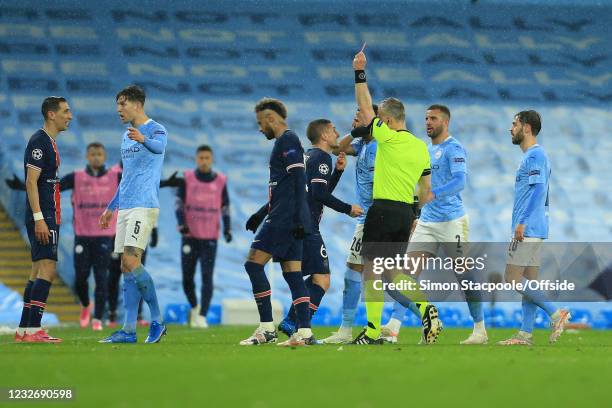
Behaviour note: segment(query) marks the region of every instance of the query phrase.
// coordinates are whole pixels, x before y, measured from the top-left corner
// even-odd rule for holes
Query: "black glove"
[[[357,138],[366,137],[370,134],[370,127],[366,126],[358,126],[351,130],[351,135],[353,138]]]
[[[169,187],[179,187],[181,178],[177,177],[177,175],[178,171],[174,171],[169,178],[160,181],[160,188]]]
[[[157,246],[158,240],[158,231],[157,227],[156,227],[152,229],[151,235],[151,239],[149,245],[149,246],[153,248]]]
[[[18,190],[25,191],[26,189],[24,182],[19,179],[16,174],[13,173],[13,178],[11,179],[5,179],[5,182],[10,189],[14,190]]]
[[[226,243],[230,243],[231,242],[233,237],[232,236],[231,232],[228,230],[227,230],[223,232],[223,235]]]
[[[246,226],[246,230],[251,231],[254,233],[258,230],[257,229],[266,216],[262,217],[256,213],[255,212],[247,221]]]
[[[180,225],[178,229],[180,234],[183,235],[189,234],[189,229],[187,225]]]
[[[292,228],[291,232],[294,238],[298,239],[299,240],[303,239],[305,237],[305,233],[304,226],[301,224],[297,224]]]

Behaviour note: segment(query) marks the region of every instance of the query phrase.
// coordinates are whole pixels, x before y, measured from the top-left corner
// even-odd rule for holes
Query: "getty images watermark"
[[[576,291],[576,283],[565,279],[554,279],[529,280],[525,283],[518,281],[508,282],[480,281],[467,278],[468,274],[473,278],[483,274],[487,269],[487,254],[476,257],[431,257],[421,256],[417,257],[399,254],[393,257],[375,257],[372,262],[372,273],[381,276],[380,280],[376,279],[372,282],[374,290],[387,291],[413,291],[418,290],[430,292],[443,291],[464,291],[468,290],[492,293],[498,291],[516,291],[520,292],[526,289],[546,291]],[[434,270],[451,271],[460,276],[466,274],[466,279],[459,279],[455,281],[440,281],[428,279],[413,280],[407,279],[391,282],[386,281],[382,278],[387,272],[401,272],[406,275],[414,275],[417,270]]]

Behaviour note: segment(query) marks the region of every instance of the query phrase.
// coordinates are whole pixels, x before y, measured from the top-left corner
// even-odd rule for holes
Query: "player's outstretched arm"
[[[177,176],[178,171],[174,171],[169,178],[160,180],[160,188],[171,187],[179,187],[184,186],[184,178],[178,177]]]
[[[65,191],[70,190],[74,188],[74,172],[71,172],[60,179],[60,191]]]
[[[356,100],[359,110],[359,117],[361,122],[365,124],[371,123],[375,115],[372,105],[372,99],[367,85],[366,78],[365,69],[367,62],[364,50],[366,45],[364,44],[360,52],[356,54],[352,63],[355,74],[355,92]]]
[[[338,147],[332,149],[332,153],[337,156],[341,153],[344,153],[353,156],[357,155],[356,154],[355,150],[352,145],[353,137],[349,134],[339,140]]]
[[[16,174],[13,173],[13,178],[11,179],[5,179],[5,182],[8,187],[13,190],[22,191],[26,191],[26,186],[24,182],[20,179],[18,178]]]

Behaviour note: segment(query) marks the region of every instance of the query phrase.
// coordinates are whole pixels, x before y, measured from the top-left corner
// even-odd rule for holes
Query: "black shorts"
[[[304,240],[295,239],[289,229],[276,227],[271,225],[266,221],[255,237],[252,243],[251,248],[260,250],[273,255],[273,262],[294,261],[302,261],[303,253],[303,244]]]
[[[47,211],[49,212],[43,212],[44,219],[48,227],[50,233],[49,242],[46,246],[36,240],[35,231],[35,225],[33,219],[26,220],[26,229],[31,248],[31,258],[33,262],[45,259],[56,261],[58,260],[59,225],[56,224],[55,212]]]
[[[362,242],[362,256],[372,259],[375,257],[392,257],[398,254],[403,255],[406,250],[410,235],[411,228],[414,220],[414,212],[411,204],[396,201],[375,199],[372,204],[367,213],[365,221]]]
[[[302,274],[306,276],[313,274],[330,274],[328,257],[326,248],[321,236],[320,233],[313,233],[306,236],[304,240],[303,249]]]

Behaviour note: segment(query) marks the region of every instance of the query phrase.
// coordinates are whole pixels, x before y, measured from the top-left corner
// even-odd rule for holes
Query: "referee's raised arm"
[[[375,113],[372,106],[372,99],[367,85],[366,78],[365,69],[367,61],[364,51],[365,49],[365,42],[360,52],[355,55],[353,62],[353,67],[355,74],[355,93],[357,105],[358,105],[360,122],[366,125],[371,123],[375,116]]]

